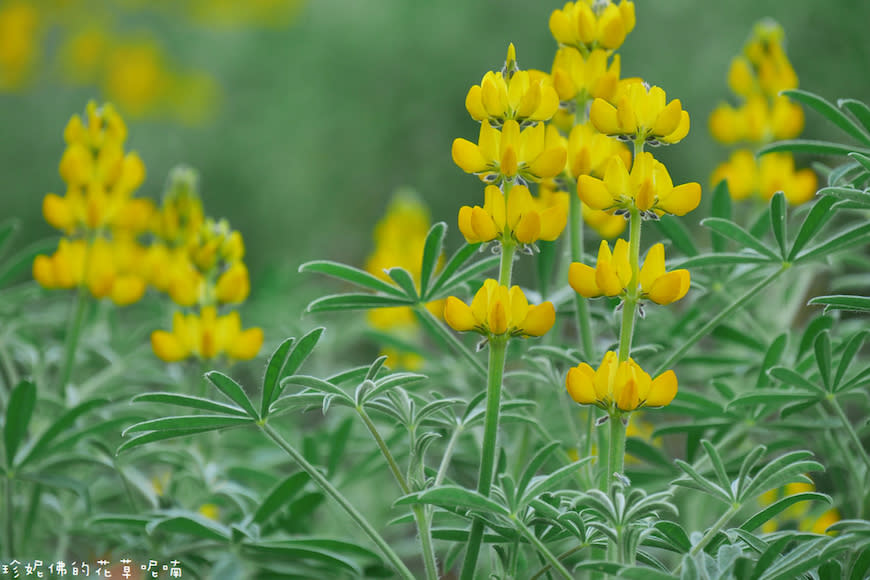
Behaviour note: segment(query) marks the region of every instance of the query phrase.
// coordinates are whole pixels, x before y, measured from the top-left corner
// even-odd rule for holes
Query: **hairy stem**
[[[630,215],[629,260],[632,273],[623,306],[618,355],[618,359],[621,363],[629,358],[633,336],[638,299],[639,253],[642,220],[639,211],[635,208],[631,208]]]
[[[551,567],[562,577],[568,580],[572,580],[574,577],[565,567],[557,557],[545,546],[523,522],[515,519],[515,523],[523,535],[538,551],[549,562]]]

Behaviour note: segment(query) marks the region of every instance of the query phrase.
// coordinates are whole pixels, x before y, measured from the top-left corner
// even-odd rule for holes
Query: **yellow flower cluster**
[[[245,300],[250,290],[248,271],[242,260],[245,251],[240,233],[231,230],[226,222],[205,219],[190,169],[174,172],[172,184],[159,211],[150,200],[133,197],[145,176],[145,165],[137,155],[123,150],[127,132],[124,122],[111,105],[99,107],[93,101],[87,105],[85,119],[74,114],[63,133],[67,146],[58,169],[68,188],[63,196],[50,193],[43,199],[43,213],[46,221],[66,234],[52,256],[38,255],[33,262],[33,276],[44,288],[82,288],[98,299],[108,298],[121,307],[141,300],[148,285],[167,293],[178,305],[200,309],[200,313],[177,314],[172,334],[157,330],[151,338],[155,353],[167,362],[193,356],[209,359],[224,353],[234,359],[253,358],[264,340],[260,329],[241,330],[237,312],[218,317],[217,307],[222,304],[236,304]]]
[[[153,350],[158,357],[170,363],[192,357],[210,359],[225,355],[232,360],[246,360],[255,357],[263,343],[263,331],[258,327],[242,330],[239,315],[235,310],[220,316],[217,310],[223,305],[234,305],[245,301],[250,291],[249,273],[244,262],[244,245],[240,232],[232,230],[228,222],[205,217],[197,190],[196,173],[186,168],[177,168],[171,175],[170,184],[152,226],[155,239],[143,263],[151,284],[158,290],[166,293],[177,305],[190,309],[187,313],[175,312],[171,332],[159,330],[153,332],[151,338]]]
[[[660,243],[653,245],[649,250],[637,278],[640,289],[631,289],[632,271],[629,258],[629,245],[621,238],[615,243],[612,253],[606,240],[601,242],[595,269],[580,263],[572,263],[569,272],[569,283],[574,290],[586,298],[623,296],[628,293],[635,295],[640,299],[648,298],[657,304],[666,305],[681,299],[687,294],[690,284],[690,275],[688,270],[682,269],[666,272],[664,246]]]
[[[651,87],[638,80],[628,80],[620,83],[616,92],[611,99],[612,103],[602,98],[596,98],[592,103],[589,114],[592,123],[598,131],[607,135],[624,137],[633,141],[648,141],[652,144],[664,143],[669,144],[677,143],[687,135],[690,127],[689,114],[683,110],[679,99],[674,99],[667,103],[665,91],[656,85]]]
[[[426,238],[430,225],[430,217],[425,206],[416,195],[410,192],[399,192],[391,201],[386,214],[376,226],[374,234],[375,248],[366,261],[365,270],[384,281],[392,282],[386,271],[395,267],[401,267],[409,272],[419,289],[421,270],[421,260]],[[376,329],[387,332],[405,341],[415,341],[419,335],[419,324],[411,307],[390,307],[368,310],[368,323]],[[382,349],[381,354],[388,356],[387,364],[394,368],[419,369],[424,361],[419,354],[392,347]],[[427,303],[427,308],[439,317],[443,309],[443,300]]]
[[[555,311],[552,302],[544,302],[538,305],[530,306],[526,297],[518,286],[514,286],[509,289],[493,279],[487,279],[475,295],[470,306],[453,296],[448,297],[444,309],[444,320],[454,329],[460,332],[475,331],[487,337],[506,335],[523,337],[534,336],[541,336],[551,329],[555,321]]]
[[[64,132],[66,146],[58,171],[68,187],[63,197],[49,192],[43,200],[43,214],[47,222],[68,236],[61,241],[56,252],[50,256],[37,256],[33,265],[33,276],[45,289],[85,287],[96,298],[108,297],[120,306],[138,301],[145,293],[146,283],[140,267],[145,248],[137,239],[147,228],[154,210],[150,200],[133,198],[134,193],[144,180],[146,168],[136,153],[125,153],[124,148],[127,132],[124,122],[110,104],[100,108],[92,101],[87,107],[84,121],[78,114],[72,117]]]
[[[463,206],[459,213],[459,228],[468,243],[488,242],[498,238],[502,242],[514,240],[522,244],[532,244],[538,240],[553,241],[560,235],[567,222],[569,201],[566,193],[554,192],[548,204],[542,200],[533,198],[527,186],[523,185],[514,186],[510,191],[508,201],[497,186],[486,186],[484,206]]]
[[[784,51],[784,32],[777,23],[766,20],[755,25],[753,35],[744,47],[743,55],[735,57],[732,61],[728,77],[728,85],[741,104],[737,108],[723,102],[712,113],[709,120],[710,131],[715,139],[726,145],[744,142],[751,144],[765,144],[774,140],[795,138],[803,130],[804,116],[800,106],[779,92],[783,90],[796,88],[798,84],[797,76]],[[817,179],[811,170],[795,171],[792,154],[768,154],[757,161],[749,149],[737,149],[725,163],[721,163],[714,171],[711,180],[715,184],[726,179],[732,198],[739,200],[754,196],[767,200],[777,191],[783,191],[787,199],[794,205],[810,200],[816,191]]]
[[[677,393],[677,378],[672,370],[666,371],[654,379],[630,358],[620,362],[615,351],[608,351],[596,371],[590,365],[583,363],[569,370],[566,381],[567,390],[574,401],[580,404],[593,405],[609,411],[631,412],[644,407],[658,407],[668,405]]]
[[[624,0],[618,4],[591,0],[579,0],[566,3],[562,9],[552,12],[549,24],[551,33],[560,44],[577,48],[583,52],[599,48],[614,50],[622,45],[627,34],[631,32],[635,25],[635,10],[633,2]]]

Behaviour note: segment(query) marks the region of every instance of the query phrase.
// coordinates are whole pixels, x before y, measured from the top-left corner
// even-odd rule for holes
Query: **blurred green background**
[[[56,168],[64,147],[61,133],[72,112],[81,112],[89,99],[106,100],[108,81],[72,84],[64,73],[63,48],[72,31],[101,25],[116,44],[143,38],[162,52],[163,66],[173,69],[178,85],[165,99],[194,99],[185,105],[198,113],[198,94],[182,83],[186,76],[205,78],[211,111],[198,121],[163,113],[158,107],[137,117],[119,103],[129,126],[128,148],[140,152],[149,174],[140,194],[158,200],[169,170],[179,162],[199,169],[207,214],[226,218],[245,235],[255,297],[259,279],[278,277],[290,281],[299,263],[312,258],[328,258],[361,265],[371,248],[371,232],[397,187],[415,188],[431,207],[433,220],[446,220],[456,243],[455,218],[459,205],[482,202],[481,183],[454,166],[449,153],[454,137],[476,138],[477,127],[464,110],[465,93],[487,70],[500,68],[508,42],[515,42],[521,67],[549,69],[556,46],[548,30],[549,13],[562,3],[513,0],[381,0],[375,3],[347,0],[310,0],[305,4],[260,0],[246,4],[264,8],[255,18],[236,11],[243,1],[186,2],[146,1],[0,0],[0,10],[29,3],[36,16],[33,62],[23,81],[0,91],[0,217],[19,216],[26,224],[23,242],[54,234],[41,218],[41,196],[64,187]],[[693,128],[684,142],[656,153],[669,167],[675,182],[700,181],[706,192],[710,170],[728,154],[708,136],[707,117],[716,104],[727,97],[726,75],[731,57],[739,53],[755,22],[766,16],[778,20],[787,32],[787,50],[804,88],[828,98],[851,97],[870,101],[870,45],[866,40],[870,4],[864,0],[742,0],[729,2],[636,0],[637,26],[621,50],[623,76],[639,76],[666,89],[670,98],[679,97],[692,116]],[[804,136],[837,136],[810,112]],[[691,225],[704,216],[701,210],[687,217]],[[119,75],[129,71],[124,62],[115,63]]]

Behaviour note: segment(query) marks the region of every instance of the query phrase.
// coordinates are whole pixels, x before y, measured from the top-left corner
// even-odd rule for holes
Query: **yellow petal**
[[[617,384],[615,388],[615,396],[617,407],[623,411],[631,411],[636,410],[640,402],[638,395],[638,390],[636,382],[634,378],[630,378],[623,383]]]
[[[528,313],[522,325],[523,334],[531,336],[541,336],[550,330],[554,324],[555,320],[555,310],[552,302],[544,302],[540,304],[529,308]]]
[[[500,161],[500,172],[506,177],[511,178],[517,174],[518,166],[517,152],[513,145],[508,145],[503,152]]]
[[[577,293],[586,298],[594,298],[602,295],[602,292],[596,282],[596,270],[589,266],[581,263],[573,262],[569,268],[569,284]]]
[[[238,334],[227,349],[227,353],[230,358],[238,360],[249,360],[256,357],[263,344],[264,338],[262,329],[258,327],[253,327]]]
[[[216,286],[216,296],[219,302],[226,303],[238,303],[242,302],[247,298],[250,291],[250,284],[248,271],[245,265],[241,262],[236,262],[219,277]]]
[[[486,211],[479,207],[475,206],[472,210],[471,217],[471,225],[475,234],[479,241],[489,241],[496,238],[501,233],[497,230],[492,218]]]
[[[623,292],[624,287],[617,274],[616,270],[610,262],[598,263],[595,270],[595,281],[603,294],[610,297],[619,295]]]
[[[615,269],[618,278],[622,287],[627,287],[632,277],[632,272],[629,254],[629,244],[624,239],[620,238],[615,242],[613,251],[611,264]]]
[[[597,398],[593,383],[594,370],[586,363],[582,363],[576,367],[569,369],[566,379],[566,387],[569,394],[574,401],[580,404],[593,404],[597,402]]]
[[[186,358],[190,355],[189,349],[183,344],[178,339],[175,335],[163,330],[154,330],[151,335],[151,342],[153,351],[157,357],[167,362],[174,362],[182,360]]]
[[[566,226],[569,212],[569,200],[567,194],[555,194],[559,196],[555,204],[540,213],[540,230],[539,239],[547,241],[552,241],[558,238]]]
[[[661,305],[667,305],[677,300],[680,292],[683,288],[683,277],[681,273],[689,274],[687,270],[679,270],[662,275],[655,279],[649,288],[648,293],[650,299],[654,302]]]
[[[456,297],[451,296],[446,299],[444,310],[444,319],[450,327],[457,331],[462,332],[472,330],[477,324],[477,323],[470,307]]]
[[[665,274],[665,256],[663,244],[657,243],[650,248],[647,253],[640,271],[638,281],[640,282],[642,290],[647,293],[656,279]]]
[[[495,335],[500,335],[505,333],[508,329],[508,310],[505,301],[500,296],[491,304],[488,319],[488,326],[491,333]]]
[[[578,195],[584,204],[593,209],[599,210],[603,210],[608,208],[614,204],[614,200],[613,196],[602,180],[586,175],[582,175],[578,177],[577,188]]]
[[[465,102],[466,108],[473,119],[480,121],[482,121],[488,118],[487,112],[482,103],[481,87],[478,85],[473,85],[467,94]]]
[[[488,160],[482,155],[478,146],[467,140],[458,138],[454,140],[452,148],[452,156],[455,163],[464,171],[468,173],[476,173],[484,171],[488,165]]]
[[[541,228],[541,222],[540,215],[536,211],[532,211],[523,215],[513,232],[516,239],[523,244],[531,244],[539,239]]]
[[[652,128],[654,136],[665,136],[675,132],[680,123],[682,115],[682,107],[679,99],[674,99],[664,107],[658,115]]]
[[[510,189],[507,201],[507,223],[510,228],[515,228],[522,216],[535,210],[535,205],[528,187],[524,185],[516,185]]]
[[[596,98],[591,105],[589,114],[591,123],[599,132],[610,135],[621,133],[620,126],[617,115],[617,109],[612,105],[603,99]]]
[[[458,216],[458,226],[460,231],[468,243],[471,244],[477,243],[482,241],[478,237],[472,226],[472,217],[473,209],[469,206],[464,206],[460,208]]]
[[[682,216],[695,209],[699,205],[701,197],[701,188],[698,183],[692,182],[675,187],[664,199],[659,198],[658,208],[667,213]]]
[[[648,397],[644,404],[647,406],[666,406],[673,400],[677,392],[678,385],[676,375],[672,370],[667,370],[652,381]]]
[[[532,161],[529,166],[530,172],[535,176],[539,178],[548,178],[557,176],[565,169],[567,158],[567,152],[565,148],[561,147],[553,147],[545,150]]]
[[[116,278],[113,285],[109,296],[114,303],[119,306],[125,306],[134,303],[141,299],[145,292],[146,286],[144,279],[135,275],[126,275]]]
[[[48,289],[56,287],[56,283],[54,273],[54,268],[52,259],[44,255],[39,255],[34,259],[33,266],[33,277],[41,286]]]
[[[515,285],[511,288],[509,293],[510,303],[510,317],[509,326],[514,327],[520,326],[526,318],[529,311],[529,305],[525,296],[520,287]]]

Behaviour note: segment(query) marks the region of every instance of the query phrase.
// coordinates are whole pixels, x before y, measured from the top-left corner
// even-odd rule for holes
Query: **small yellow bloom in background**
[[[517,286],[509,288],[499,285],[495,279],[487,279],[475,296],[470,306],[453,296],[447,298],[444,309],[444,319],[453,329],[460,332],[473,331],[489,336],[507,335],[524,337],[531,336],[541,336],[551,329],[555,321],[555,310],[551,301],[530,306],[522,290]]]
[[[208,519],[215,521],[219,521],[220,517],[220,508],[216,504],[210,503],[205,503],[200,506],[197,511],[201,515]]]
[[[506,120],[515,120],[521,122],[531,122],[546,121],[553,117],[559,106],[559,98],[548,75],[540,71],[517,70],[515,50],[512,43],[508,50],[504,71],[497,72],[490,71],[485,74],[480,85],[473,85],[467,95],[465,103],[468,111],[476,121],[489,121],[499,126]]]
[[[613,104],[604,99],[597,98],[591,105],[589,115],[591,122],[599,132],[609,135],[620,135],[634,140],[641,139],[658,143],[674,144],[680,141],[687,135],[690,127],[689,114],[683,108],[678,98],[666,103],[666,95],[664,90],[656,86],[648,87],[645,83],[638,81],[620,83],[620,88],[612,98]]]
[[[535,182],[554,177],[564,170],[567,154],[557,129],[540,123],[522,130],[516,120],[506,120],[501,130],[493,127],[487,122],[482,122],[477,145],[461,137],[453,141],[452,156],[455,163],[466,172],[476,174],[485,182],[494,183],[517,178]]]
[[[171,332],[157,330],[152,333],[151,340],[153,351],[158,357],[167,362],[176,362],[191,357],[208,360],[224,355],[233,360],[248,360],[256,356],[263,344],[263,331],[256,327],[242,330],[239,314],[235,311],[219,317],[215,306],[205,306],[198,314],[194,312],[185,315],[179,312],[174,314]]]
[[[569,283],[576,292],[586,298],[593,298],[601,296],[619,296],[628,292],[632,274],[628,253],[630,248],[624,239],[618,239],[612,253],[606,241],[601,241],[596,268],[580,263],[572,263],[569,270]],[[690,274],[688,270],[682,269],[666,272],[665,263],[664,247],[660,242],[650,248],[638,275],[640,291],[637,297],[650,299],[657,304],[666,305],[681,299],[687,294],[690,284]]]
[[[593,209],[583,203],[581,210],[584,221],[601,237],[607,239],[611,239],[620,235],[625,229],[627,223],[623,216],[619,215],[614,215],[606,211]]]
[[[666,371],[654,379],[630,358],[620,363],[615,351],[607,351],[597,371],[593,370],[587,363],[583,363],[569,370],[566,379],[566,387],[573,400],[580,404],[595,405],[606,410],[634,411],[640,408],[667,406],[677,394],[677,378],[672,370]]]
[[[841,519],[839,511],[834,507],[821,513],[817,510],[812,510],[810,502],[799,502],[791,505],[773,519],[769,520],[762,525],[762,532],[767,533],[772,533],[784,526],[796,526],[799,530],[819,534],[825,534],[828,527]],[[783,487],[769,490],[761,495],[758,500],[761,507],[766,507],[781,499],[797,494],[816,491],[815,484],[803,482],[792,482]]]
[[[565,46],[559,49],[555,56],[552,67],[552,82],[560,101],[583,100],[594,98],[611,99],[618,88],[620,73],[620,62],[619,55],[614,55],[609,64],[607,51],[599,49],[593,50],[585,57],[574,48]]]
[[[554,38],[561,44],[587,50],[598,48],[613,50],[620,47],[623,43],[627,34],[632,31],[636,23],[634,2],[624,0],[618,4],[609,1],[601,2],[591,2],[584,0],[578,0],[574,2],[567,2],[562,9],[553,10],[549,22],[550,30]]]
[[[716,140],[724,144],[731,144],[741,141],[764,143],[774,140],[795,138],[802,131],[804,123],[804,114],[801,106],[784,96],[779,96],[769,99],[760,95],[751,95],[742,106],[736,109],[727,104],[720,104],[710,116],[709,125],[711,133]]]
[[[793,156],[789,153],[770,153],[757,158],[748,150],[736,150],[727,161],[721,164],[714,170],[711,180],[714,185],[723,180],[727,181],[731,198],[738,200],[754,197],[767,201],[778,191],[784,192],[786,199],[793,205],[805,203],[814,197],[817,187],[817,175],[810,169],[795,170]]]
[[[567,223],[569,201],[566,195],[553,197],[551,205],[545,206],[533,197],[526,185],[516,185],[510,189],[507,201],[498,186],[490,185],[485,188],[485,206],[463,206],[459,212],[458,222],[459,228],[468,243],[488,242],[497,238],[505,241],[514,240],[523,244],[532,244],[538,240],[553,241],[560,235]]]
[[[683,215],[695,209],[700,202],[701,190],[699,183],[687,183],[675,187],[665,166],[659,162],[648,152],[643,152],[635,158],[630,173],[621,157],[612,157],[607,163],[603,179],[581,174],[578,180],[578,194],[583,202],[592,208],[600,210],[629,209],[635,208],[643,212],[651,212],[658,216],[666,214]]]
[[[14,0],[0,4],[0,90],[17,90],[22,88],[27,82],[40,51],[40,17],[35,5],[31,2],[20,0]]]
[[[785,32],[780,25],[772,20],[766,19],[757,23],[753,30],[753,35],[744,47],[744,55],[753,68],[762,92],[769,96],[774,96],[783,90],[792,89],[798,87],[798,78],[784,51]]]

